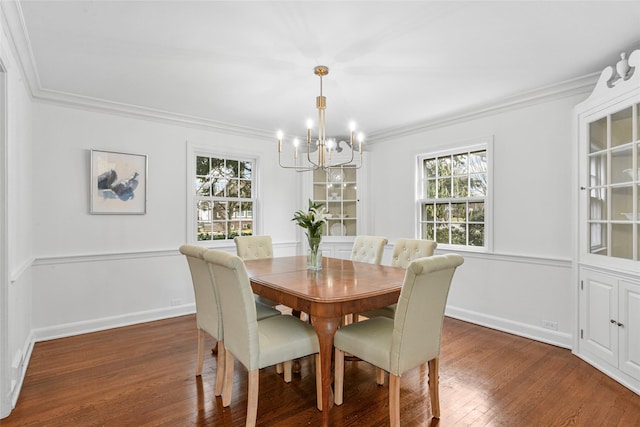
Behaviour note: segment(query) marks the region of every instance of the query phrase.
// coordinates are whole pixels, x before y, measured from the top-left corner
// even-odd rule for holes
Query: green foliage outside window
[[[202,156],[196,156],[196,168],[195,185],[197,220],[197,237],[198,241],[215,240],[227,240],[239,235],[253,235],[254,214],[253,189],[254,185],[253,176],[253,162],[241,160]]]
[[[487,150],[483,149],[430,157],[422,159],[422,194],[420,215],[421,229],[421,238],[436,241],[441,244],[478,247],[485,247],[485,199],[487,195]]]

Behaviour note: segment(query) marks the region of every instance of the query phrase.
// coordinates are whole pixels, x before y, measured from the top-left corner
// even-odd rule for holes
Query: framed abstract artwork
[[[143,155],[95,150],[91,150],[90,214],[146,214],[147,167],[147,156]]]

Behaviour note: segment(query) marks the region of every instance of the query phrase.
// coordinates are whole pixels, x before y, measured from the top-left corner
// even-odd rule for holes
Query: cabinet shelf
[[[357,169],[352,166],[344,166],[328,171],[314,170],[312,177],[312,199],[316,202],[324,204],[328,211],[332,216],[328,221],[328,225],[324,230],[324,235],[336,237],[351,236],[357,235],[358,227],[358,189],[357,184],[358,176]],[[335,226],[332,233],[331,226]]]
[[[640,93],[632,101],[622,107],[618,104],[595,113],[593,111],[580,117],[581,152],[585,156],[580,159],[581,173],[586,181],[583,186],[586,190],[582,199],[583,224],[581,233],[583,237],[582,243],[585,256],[597,255],[599,259],[598,263],[606,263],[605,259],[617,258],[621,260],[640,261],[640,174],[638,170],[640,166]]]

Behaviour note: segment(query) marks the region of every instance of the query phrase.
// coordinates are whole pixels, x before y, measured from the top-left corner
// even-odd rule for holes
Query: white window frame
[[[418,154],[416,164],[416,198],[415,221],[416,226],[415,233],[416,238],[422,239],[422,229],[421,225],[422,215],[422,205],[428,200],[438,200],[436,199],[428,199],[424,193],[423,160],[431,158],[458,154],[469,152],[485,150],[487,159],[487,192],[484,198],[484,246],[456,245],[452,244],[438,243],[438,248],[447,250],[477,252],[488,252],[492,251],[493,245],[493,218],[492,214],[493,210],[492,196],[493,192],[493,136],[447,144],[438,149],[429,152]],[[470,197],[463,198],[443,198],[442,200],[451,201],[456,200],[465,201],[475,199]]]
[[[232,239],[210,240],[198,240],[197,235],[197,226],[198,222],[196,204],[200,197],[195,194],[196,160],[197,156],[225,159],[253,163],[252,176],[252,195],[251,199],[253,211],[253,217],[252,221],[253,225],[252,234],[256,235],[260,234],[261,225],[262,224],[258,200],[259,188],[259,157],[245,154],[247,153],[222,151],[214,147],[198,145],[188,142],[187,145],[187,188],[186,192],[187,200],[187,216],[186,221],[187,235],[186,241],[192,244],[201,245],[209,247],[226,247],[234,244]]]

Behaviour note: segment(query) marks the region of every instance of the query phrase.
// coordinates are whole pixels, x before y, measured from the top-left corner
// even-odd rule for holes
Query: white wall
[[[296,228],[290,220],[292,213],[299,208],[298,185],[290,172],[272,166],[277,163],[275,145],[272,141],[256,140],[193,128],[41,103],[34,103],[34,132],[33,197],[35,207],[33,225],[35,256],[33,271],[33,326],[36,339],[44,339],[195,311],[188,267],[176,249],[186,241],[186,187],[187,141],[224,153],[247,153],[258,156],[261,167],[258,174],[261,196],[261,212],[266,225],[257,232],[271,234],[277,250],[295,252]],[[88,213],[89,179],[89,149],[145,154],[148,158],[147,215],[92,215]]]
[[[0,359],[0,417],[7,416],[18,396],[26,366],[25,362],[31,349],[31,287],[32,283],[29,269],[32,259],[31,218],[32,206],[31,202],[32,164],[31,139],[32,118],[30,97],[19,70],[17,61],[5,32],[3,16],[0,10],[0,61],[4,70],[4,90],[6,98],[6,123],[0,120],[5,147],[1,175],[6,193],[0,198],[3,202],[1,217],[6,221],[6,230],[2,231],[3,244],[0,256],[3,257],[0,285],[3,287],[0,298],[1,325],[0,330],[0,348],[2,352]],[[4,115],[4,107],[0,110]]]
[[[454,278],[447,311],[450,315],[567,347],[571,346],[571,337],[574,331],[571,269],[573,213],[571,202],[571,190],[573,165],[572,148],[572,107],[586,97],[587,93],[552,99],[428,130],[419,133],[372,145],[372,170],[385,173],[373,173],[371,187],[376,189],[372,209],[375,234],[386,235],[392,243],[396,238],[416,236],[415,217],[415,189],[416,156],[435,150],[445,149],[476,138],[493,136],[493,250],[488,254],[461,253],[467,259]],[[546,321],[557,323],[558,330],[548,329]]]

